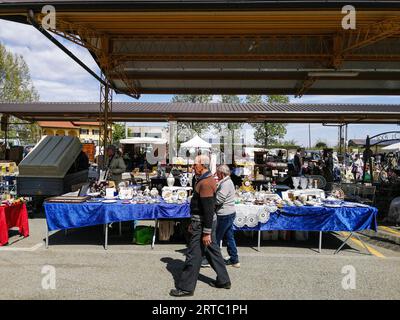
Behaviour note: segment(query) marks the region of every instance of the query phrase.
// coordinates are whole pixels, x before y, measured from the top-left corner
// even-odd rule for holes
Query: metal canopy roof
[[[112,121],[146,121],[150,122],[171,120],[176,121],[245,122],[258,122],[263,121],[293,123],[400,123],[400,105],[349,104],[231,104],[217,103],[203,104],[181,103],[141,103],[113,102]],[[82,102],[78,103],[43,102],[35,103],[0,103],[0,112],[14,115],[19,118],[34,121],[45,120],[84,121],[89,120],[98,121],[99,115],[99,103]]]
[[[138,96],[144,93],[239,94],[319,94],[400,95],[400,1],[289,1],[267,1],[190,0],[180,1],[167,0],[127,1],[60,1],[45,1],[56,6],[57,16],[55,33],[88,48],[116,91]],[[26,23],[28,10],[33,9],[35,20],[40,21],[43,1],[0,1],[0,18]],[[341,8],[348,4],[354,4],[357,10],[357,30],[343,30],[341,24],[342,17]]]

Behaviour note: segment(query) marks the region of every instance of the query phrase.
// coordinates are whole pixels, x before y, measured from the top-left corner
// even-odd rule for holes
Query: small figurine
[[[245,177],[242,183],[242,186],[240,188],[241,191],[248,192],[254,192],[254,189],[251,182],[248,177]]]

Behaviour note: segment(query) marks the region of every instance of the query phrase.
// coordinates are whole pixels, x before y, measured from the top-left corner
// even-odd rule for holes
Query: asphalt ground
[[[49,250],[44,247],[45,223],[43,218],[30,219],[30,236],[24,239],[19,237],[16,231],[10,231],[10,245],[0,248],[0,299],[174,299],[167,294],[173,286],[183,266],[186,247],[184,243],[156,243],[154,250],[148,245],[132,245],[132,232],[129,224],[124,224],[123,235],[119,236],[117,225],[110,229],[108,250],[104,250],[103,243],[104,239],[101,226],[70,230],[66,236],[62,230],[51,235]],[[400,252],[366,243],[373,254],[368,253],[356,237],[351,238],[340,253],[334,254],[346,235],[341,233],[323,233],[322,252],[318,254],[318,233],[311,233],[308,241],[262,241],[260,252],[257,251],[257,233],[252,239],[239,231],[237,238],[241,268],[228,267],[232,283],[231,290],[211,288],[208,281],[215,279],[215,272],[211,269],[202,269],[194,296],[187,299],[215,300],[220,299],[382,299],[400,299]],[[44,281],[47,275],[49,265],[55,272],[55,288],[49,288],[48,282]],[[226,247],[222,253],[226,256]],[[349,282],[349,275],[353,276]]]

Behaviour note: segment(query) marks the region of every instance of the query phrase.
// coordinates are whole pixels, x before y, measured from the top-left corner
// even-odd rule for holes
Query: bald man
[[[189,230],[192,234],[183,271],[177,284],[177,288],[170,291],[170,295],[175,297],[192,296],[194,292],[199,274],[203,255],[206,256],[211,266],[217,274],[216,280],[210,282],[210,286],[217,288],[231,289],[231,284],[224,260],[221,254],[220,248],[216,241],[216,222],[217,222],[215,210],[216,192],[217,186],[214,178],[209,169],[210,160],[208,156],[204,155],[200,155],[195,158],[193,169],[197,178],[194,187],[193,197],[190,204],[192,221]]]

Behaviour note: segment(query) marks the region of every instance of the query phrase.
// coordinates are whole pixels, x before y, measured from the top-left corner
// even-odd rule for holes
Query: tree
[[[320,140],[316,142],[315,147],[315,148],[319,149],[323,149],[327,148],[327,143],[323,141]]]
[[[278,123],[269,123],[266,122],[262,123],[258,123],[252,124],[253,128],[255,129],[254,133],[254,137],[257,143],[264,145],[265,148],[272,144],[277,144],[280,139],[284,138],[286,131],[286,125]],[[267,95],[266,102],[270,104],[279,103],[288,103],[290,99],[286,96],[276,95],[268,96]],[[252,96],[246,96],[246,102],[258,104],[263,103],[263,99],[261,95],[254,95]]]
[[[222,131],[226,129],[231,130],[237,130],[242,128],[243,124],[244,123],[234,123],[230,122],[232,123],[214,123],[212,126],[219,131]],[[241,102],[239,96],[235,95],[221,95],[221,102],[223,103],[236,104],[240,104]]]
[[[115,123],[114,125],[113,123],[112,137],[113,135],[113,143],[117,143],[118,144],[121,139],[125,139],[126,137],[125,131],[125,127],[123,124],[119,123]]]
[[[232,165],[234,162],[234,152],[235,133],[243,127],[243,123],[238,123],[231,122],[227,123],[214,123],[213,126],[216,129],[220,132],[222,132],[226,130],[230,132],[231,136],[231,153],[232,151],[231,158],[232,156],[231,161]],[[237,104],[241,103],[240,97],[236,95],[222,95],[221,98],[221,103]]]
[[[176,95],[172,98],[172,102],[177,103],[207,103],[211,102],[212,98],[212,95]],[[191,130],[195,132],[199,135],[210,127],[209,123],[203,122],[179,122],[178,125],[178,131],[183,131],[181,130],[187,129]]]
[[[261,95],[247,95],[245,99],[246,103],[251,104],[259,104],[263,103],[263,100]]]
[[[0,102],[31,102],[39,100],[39,95],[34,86],[30,75],[29,68],[21,55],[11,54],[0,42]],[[40,133],[39,127],[35,124],[24,123],[20,120],[12,116],[8,120],[8,138],[19,138],[26,143],[36,143]],[[0,136],[4,137],[5,133],[1,131]]]
[[[300,147],[300,146],[297,142],[297,141],[293,139],[291,140],[285,140],[279,143],[277,146],[281,147],[290,148],[296,149]]]

